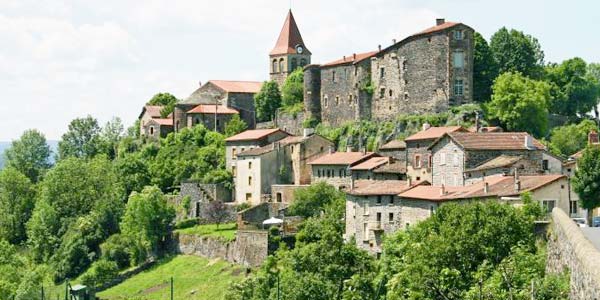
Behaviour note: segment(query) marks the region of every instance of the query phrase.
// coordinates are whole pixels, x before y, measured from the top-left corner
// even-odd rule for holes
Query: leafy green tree
[[[101,287],[104,284],[108,283],[115,278],[118,274],[118,267],[115,262],[101,259],[93,263],[89,269],[81,276],[81,282],[85,285],[96,289]]]
[[[550,151],[557,155],[567,157],[586,147],[588,140],[588,135],[590,131],[594,131],[598,132],[598,127],[594,121],[587,119],[577,124],[573,124],[552,128],[549,147]]]
[[[494,80],[498,75],[498,68],[492,52],[486,40],[477,32],[474,33],[474,54],[473,77],[473,99],[478,102],[486,102],[490,100],[492,91],[491,88],[494,82]]]
[[[584,151],[582,156],[577,161],[577,168],[574,176],[572,179],[573,190],[578,194],[580,201],[580,206],[588,210],[588,224],[592,224],[593,209],[600,206],[600,148],[596,146],[589,146]]]
[[[51,151],[43,134],[36,130],[32,129],[24,132],[20,139],[13,141],[10,148],[5,151],[6,163],[5,163],[7,167],[12,167],[24,174],[34,183],[38,181],[43,174],[50,166],[49,159]]]
[[[95,119],[90,116],[74,119],[69,125],[69,130],[63,135],[58,147],[58,158],[61,160],[71,157],[84,158],[91,158],[101,153],[104,147],[101,135],[101,130],[96,119]]]
[[[131,243],[131,238],[125,235],[121,234],[114,234],[109,237],[104,243],[100,245],[102,259],[115,262],[120,270],[129,266],[131,259],[129,252],[129,246]]]
[[[345,200],[345,196],[343,192],[338,191],[335,187],[321,181],[320,183],[314,184],[306,188],[298,189],[294,192],[295,201],[288,207],[288,214],[306,217],[316,216],[323,212],[327,206],[341,199]]]
[[[599,85],[600,87],[600,63],[591,63],[589,64],[588,65],[587,72],[587,76],[588,76],[594,79]],[[595,117],[600,120],[600,115],[597,107],[594,107]],[[600,92],[598,92],[596,101],[600,104]]]
[[[223,169],[215,169],[217,170],[212,170],[207,173],[206,174],[202,179],[202,182],[204,183],[211,184],[209,183],[223,184],[226,188],[231,189],[233,188],[233,175],[230,171]]]
[[[240,117],[239,114],[235,114],[232,118],[226,125],[224,131],[225,136],[228,137],[235,135],[242,132],[246,130],[248,126],[247,125]]]
[[[102,141],[103,139],[105,149],[104,152],[107,153],[110,158],[116,158],[117,154],[119,143],[123,135],[124,127],[120,118],[114,117],[112,120],[108,121],[102,129]]]
[[[407,230],[399,232],[386,239],[384,247],[382,276],[388,279],[386,286],[388,299],[464,299],[467,292],[478,283],[478,272],[483,264],[494,268],[510,255],[512,247],[519,245],[531,252],[535,250],[535,240],[533,234],[533,219],[522,211],[509,205],[491,202],[485,203],[474,203],[468,204],[444,204],[430,218]]]
[[[281,90],[282,98],[282,106],[292,106],[298,103],[302,103],[303,101],[304,88],[303,81],[304,77],[304,73],[302,68],[298,68],[291,73],[285,80]]]
[[[125,195],[130,195],[134,191],[140,192],[144,187],[150,184],[151,178],[148,168],[147,161],[143,159],[140,153],[135,153],[126,155],[121,158],[117,158],[114,162],[115,171],[125,190]]]
[[[488,103],[487,107],[488,111],[488,116],[494,119],[498,119],[508,131],[527,131],[538,137],[545,135],[548,127],[548,115],[547,104],[550,98],[550,87],[546,82],[532,80],[518,73],[512,73],[508,72],[501,75],[497,78],[493,86],[493,90],[492,101]]]
[[[157,254],[163,245],[164,247],[165,239],[169,233],[170,226],[175,217],[175,210],[167,202],[166,198],[158,187],[147,187],[140,193],[135,192],[130,195],[121,225],[121,229],[123,234],[130,237],[138,242],[144,249],[147,253],[152,253]],[[138,256],[137,261],[142,261]]]
[[[568,117],[572,120],[583,116],[593,110],[598,104],[598,83],[597,79],[587,73],[588,71],[586,63],[582,58],[573,58],[564,61],[559,65],[551,65],[546,68],[546,77],[554,86],[552,100],[549,107],[550,112],[556,114]]]
[[[60,243],[60,239],[57,235],[60,227],[60,221],[57,213],[53,206],[46,200],[41,199],[36,202],[32,216],[26,224],[28,240],[27,244],[34,261],[39,263],[48,261]]]
[[[10,167],[0,171],[0,239],[4,239],[14,244],[20,243],[26,240],[26,230],[25,225],[32,213],[35,201],[35,190],[29,179],[14,168]]]
[[[12,299],[16,296],[16,291],[22,278],[23,270],[25,266],[23,259],[18,255],[16,247],[5,240],[0,239],[0,274],[3,274],[0,277],[0,299]]]
[[[146,104],[150,105],[163,106],[163,108],[160,113],[162,118],[166,118],[169,114],[173,112],[175,106],[178,101],[176,97],[169,93],[159,93],[155,95],[151,98],[151,100]]]
[[[542,72],[542,68],[544,60],[544,54],[537,39],[520,31],[513,29],[509,30],[503,27],[492,35],[490,42],[490,48],[499,69],[500,74],[507,72],[518,72],[526,76],[533,78],[540,78]]]
[[[257,121],[260,122],[271,121],[275,117],[276,111],[281,105],[282,101],[281,96],[278,85],[275,81],[268,81],[263,84],[260,91],[254,96],[256,115]]]

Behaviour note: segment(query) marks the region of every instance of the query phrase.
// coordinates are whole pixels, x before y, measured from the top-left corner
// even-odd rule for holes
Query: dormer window
[[[456,40],[462,40],[464,38],[463,33],[463,31],[459,30],[457,30],[453,32],[454,38]]]

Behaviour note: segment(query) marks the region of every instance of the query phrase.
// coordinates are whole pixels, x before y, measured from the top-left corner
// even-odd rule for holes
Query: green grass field
[[[170,299],[170,277],[174,278],[174,300],[222,300],[229,286],[233,282],[242,280],[244,275],[244,268],[221,260],[209,260],[205,258],[193,256],[179,255],[161,261],[150,269],[130,278],[122,283],[109,289],[95,294],[101,299],[111,300],[122,299],[166,300]]]
[[[221,224],[217,230],[217,225],[213,224],[203,225],[198,225],[190,228],[175,230],[178,232],[184,234],[215,237],[222,239],[226,241],[233,241],[235,238],[237,230],[237,226],[236,223],[227,223],[225,224]]]

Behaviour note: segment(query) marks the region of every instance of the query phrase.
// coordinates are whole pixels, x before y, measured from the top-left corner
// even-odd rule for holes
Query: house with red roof
[[[226,166],[227,170],[232,171],[235,177],[236,172],[235,167],[237,158],[237,154],[252,149],[257,148],[271,144],[284,138],[290,136],[290,134],[278,128],[272,129],[250,129],[225,139],[225,150]]]
[[[161,137],[165,137],[169,133],[173,131],[172,115],[167,116],[163,118],[161,112],[164,107],[163,106],[149,105],[145,105],[142,110],[138,118],[139,122],[140,130],[140,135],[152,139],[157,139]]]
[[[325,182],[335,187],[340,190],[345,190],[350,189],[353,181],[351,170],[352,167],[362,163],[374,157],[379,157],[377,153],[363,151],[355,152],[350,149],[345,152],[334,152],[332,148],[327,154],[308,162],[312,169],[311,180],[312,183]]]

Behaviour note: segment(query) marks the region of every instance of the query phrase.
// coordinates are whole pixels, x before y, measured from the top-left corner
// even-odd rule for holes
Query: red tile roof
[[[520,188],[517,192],[515,189],[515,180],[513,176],[494,175],[485,177],[484,181],[478,182],[471,185],[454,187],[428,186],[417,186],[398,195],[402,198],[435,201],[449,201],[453,200],[498,197],[517,196],[524,192],[533,191],[545,186],[555,181],[567,177],[564,175],[542,175],[520,176]],[[487,182],[488,186],[488,191],[484,193],[484,187]]]
[[[303,54],[307,54],[310,55],[311,53],[306,47],[304,43],[301,35],[291,10],[290,10],[287,16],[277,41],[274,48],[270,53],[270,55],[291,54],[296,54],[296,45],[301,45],[305,48]]]
[[[152,122],[158,124],[162,126],[173,126],[173,120],[168,118],[156,118],[150,120],[145,124],[147,124]]]
[[[308,163],[314,165],[352,165],[363,160],[373,156],[377,156],[377,154],[370,152],[365,153],[361,152],[336,152],[324,155]]]
[[[372,157],[368,159],[350,168],[354,171],[363,170],[371,170],[384,164],[388,163],[390,159],[389,157]]]
[[[238,81],[216,80],[210,80],[209,82],[220,88],[226,92],[237,93],[258,93],[262,86],[262,82],[248,81]]]
[[[464,149],[469,150],[529,150],[525,145],[525,138],[529,136],[532,138],[533,146],[537,149],[542,150],[546,148],[541,142],[535,139],[525,132],[491,132],[487,133],[457,132],[452,132],[447,134],[447,135]]]
[[[406,147],[406,143],[403,141],[397,140],[393,140],[383,145],[378,149],[383,150],[388,150],[401,149],[405,149]]]
[[[481,127],[479,128],[479,132],[503,132],[503,130],[501,127],[495,126],[491,126],[487,127]],[[468,129],[469,132],[477,132],[476,128],[473,126]]]
[[[444,30],[461,24],[463,23],[449,22],[445,22],[443,23],[426,29],[422,31],[412,35],[413,36],[417,36],[425,34],[427,34]]]
[[[161,113],[160,113],[163,107],[164,106],[145,105],[143,108],[141,113],[139,117],[140,118],[142,117],[144,113],[148,113],[148,115],[152,118],[159,118],[161,117]]]
[[[406,163],[402,161],[394,160],[396,161],[391,162],[388,164],[384,164],[379,166],[374,169],[373,170],[374,173],[397,174],[406,174],[407,170],[406,169]]]
[[[341,65],[346,64],[350,64],[357,63],[365,59],[367,59],[377,54],[380,51],[372,51],[370,52],[362,53],[349,55],[342,58],[322,65],[322,67],[328,67]]]
[[[396,180],[355,180],[353,189],[347,192],[348,194],[358,196],[381,195],[397,195],[421,183],[412,184],[414,185],[408,187],[408,181]]]
[[[186,113],[191,114],[195,113],[208,114],[215,114],[215,107],[217,107],[216,112],[217,110],[217,114],[236,114],[240,113],[236,110],[222,105],[215,106],[217,105],[201,104]]]
[[[432,139],[436,139],[441,137],[445,134],[450,132],[463,131],[467,130],[460,126],[446,126],[444,127],[431,127],[426,130],[418,132],[406,138],[405,141],[412,141]]]
[[[506,167],[511,166],[523,159],[523,156],[500,155],[500,156],[491,159],[487,161],[474,168],[466,170],[464,171],[466,172],[481,171],[486,170]]]
[[[225,139],[225,141],[239,141],[252,140],[256,140],[260,139],[277,132],[281,132],[286,134],[289,135],[289,134],[277,128],[273,129],[263,129],[247,130],[243,132]]]

